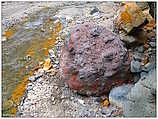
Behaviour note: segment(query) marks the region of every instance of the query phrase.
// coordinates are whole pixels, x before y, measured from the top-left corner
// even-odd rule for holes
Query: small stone
[[[63,95],[62,94],[61,99],[64,99],[66,97]]]
[[[51,48],[48,52],[49,54],[49,58],[52,60],[50,61],[54,61],[55,57],[56,57],[54,52]]]
[[[70,99],[73,100],[76,98],[72,96],[71,95]]]
[[[51,60],[49,58],[45,60],[44,67],[43,68],[45,71],[50,69],[51,67]]]
[[[55,64],[59,64],[59,61],[55,61]]]
[[[53,67],[54,68],[55,68],[59,65],[54,64]]]
[[[53,103],[55,101],[55,97],[52,97],[51,100]]]
[[[41,28],[41,32],[45,32],[45,29],[43,28]]]
[[[36,80],[35,76],[32,76],[27,79],[30,81],[35,81]]]
[[[29,55],[26,56],[26,60],[28,63],[31,59],[31,56]]]
[[[44,72],[44,70],[42,69],[38,69],[38,72],[43,74]]]
[[[101,111],[101,113],[107,116],[107,117],[111,117],[110,116],[112,112],[112,110],[108,108],[104,107],[103,107]]]
[[[55,105],[56,103],[56,101],[53,101],[52,104]]]
[[[84,100],[78,99],[78,102],[83,105],[85,105],[84,102]]]
[[[45,62],[39,62],[39,66],[42,66],[44,63]]]
[[[53,69],[47,70],[47,73],[51,73],[52,77],[53,76],[58,72],[56,70],[52,68]]]

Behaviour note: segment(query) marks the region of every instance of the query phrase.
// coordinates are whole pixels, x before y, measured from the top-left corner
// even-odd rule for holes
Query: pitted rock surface
[[[62,51],[60,59],[60,70],[63,78],[72,89],[75,90],[81,94],[88,95],[100,95],[104,93],[108,93],[113,86],[118,85],[125,83],[130,79],[130,75],[129,71],[130,67],[130,63],[128,54],[127,50],[123,45],[118,36],[113,33],[109,31],[104,27],[95,25],[96,24],[90,23],[83,23],[85,24],[78,25],[71,29],[70,36],[66,39],[64,47],[63,46]]]

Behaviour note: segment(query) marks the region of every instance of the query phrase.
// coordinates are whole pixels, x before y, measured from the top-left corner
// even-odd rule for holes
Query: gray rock
[[[142,68],[141,67],[141,62],[133,60],[131,62],[131,72],[133,73],[137,73],[141,72]]]
[[[128,101],[124,102],[123,105],[123,113],[125,116],[126,117],[156,117],[156,95],[154,95],[156,88],[156,71],[155,69],[151,71],[150,71],[146,79],[144,80],[139,80],[131,90],[127,96]]]
[[[124,103],[127,99],[126,100],[126,96],[133,86],[134,85],[128,84],[126,85],[124,85],[114,88],[110,91],[109,98],[110,103],[119,107],[122,107],[123,101]]]

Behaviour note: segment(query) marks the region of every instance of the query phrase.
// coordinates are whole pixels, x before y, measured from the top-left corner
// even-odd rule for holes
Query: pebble
[[[36,80],[35,76],[31,76],[27,79],[30,81],[35,81]]]
[[[56,101],[53,101],[52,104],[55,105],[56,103]]]
[[[28,54],[25,58],[28,63],[31,59],[31,56],[29,55]]]
[[[78,99],[78,102],[83,105],[85,105],[84,102],[84,100]]]
[[[106,117],[110,117],[110,116],[112,112],[112,110],[108,108],[104,107],[103,107],[101,111],[102,114],[106,115]]]
[[[55,61],[55,64],[59,64],[59,61]]]
[[[55,101],[55,97],[52,97],[51,100],[53,103]]]
[[[57,68],[58,65],[54,64],[53,67],[53,68]]]

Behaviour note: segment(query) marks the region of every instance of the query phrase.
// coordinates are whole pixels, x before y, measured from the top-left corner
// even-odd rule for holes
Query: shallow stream
[[[7,40],[2,42],[2,111],[3,117],[14,117],[16,114],[17,105],[20,103],[21,98],[24,94],[25,88],[28,82],[28,77],[32,75],[33,75],[34,71],[38,69],[39,62],[43,62],[48,56],[48,50],[53,47],[54,43],[55,45],[56,37],[58,36],[58,32],[62,29],[62,25],[60,22],[56,22],[54,21],[56,20],[51,18],[56,14],[56,10],[49,8],[45,8],[38,12],[28,18],[24,19],[24,21],[9,28],[2,37],[6,37]]]

